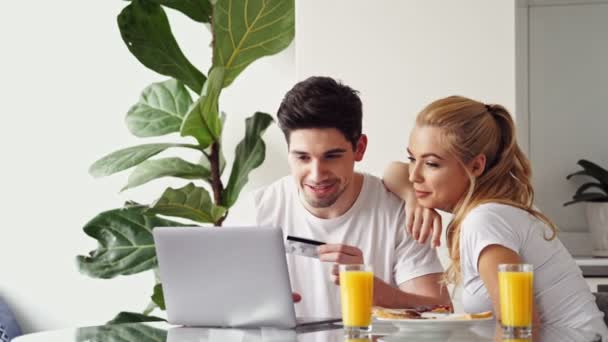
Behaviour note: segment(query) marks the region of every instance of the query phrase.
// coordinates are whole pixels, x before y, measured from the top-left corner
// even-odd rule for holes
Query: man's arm
[[[426,305],[452,305],[447,288],[440,283],[442,273],[431,273],[408,280],[403,283],[397,288],[390,285],[375,276],[374,281],[374,305],[390,308],[397,308],[412,307]],[[360,249],[355,247],[337,244],[327,244],[319,247],[319,260],[327,262],[335,262],[332,272],[334,284],[339,285],[339,275],[338,264],[363,264],[363,255]]]
[[[428,305],[452,305],[448,290],[446,286],[440,283],[442,275],[442,273],[432,273],[411,279],[405,282],[396,288],[377,278],[374,280],[374,305],[390,308],[397,308],[412,307]]]

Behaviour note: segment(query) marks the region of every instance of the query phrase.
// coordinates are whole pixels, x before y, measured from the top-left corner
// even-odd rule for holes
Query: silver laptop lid
[[[169,323],[194,326],[256,327],[267,326],[290,328],[296,326],[295,315],[281,229],[262,227],[187,228],[181,227],[158,227],[153,230],[161,280]]]

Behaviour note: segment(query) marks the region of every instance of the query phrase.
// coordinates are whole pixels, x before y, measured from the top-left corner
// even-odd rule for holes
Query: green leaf
[[[579,165],[584,168],[588,175],[597,179],[601,184],[608,185],[608,171],[604,169],[598,165],[592,162],[582,159],[578,161]]]
[[[179,131],[184,117],[192,103],[192,100],[188,91],[181,81],[170,79],[163,82],[155,83],[145,88],[141,95],[138,103],[131,107],[126,117],[126,123],[131,133],[139,137],[144,137],[159,136]]]
[[[171,31],[170,25],[163,9],[159,4],[142,0],[134,0],[122,10],[117,19],[122,38],[130,51],[143,65],[161,74],[173,77],[183,82],[195,92],[200,93],[206,80],[205,76],[189,62],[180,49]]]
[[[207,23],[210,22],[213,8],[211,4],[208,0],[152,0],[164,6],[172,8],[181,12],[197,22]]]
[[[207,156],[211,154],[211,145],[205,149],[206,156],[205,154],[200,158],[199,163],[201,165],[206,169],[211,170],[211,164]],[[220,170],[220,176],[222,175],[225,169],[226,165],[226,160],[223,151],[221,139],[221,134],[220,139],[218,148],[219,152]],[[221,111],[220,116],[222,127],[222,135],[224,125],[226,118],[226,113]],[[211,180],[209,177],[208,181],[210,182]]]
[[[604,202],[608,201],[608,196],[604,194],[598,193],[584,193],[582,194],[573,196],[573,200],[568,202],[564,203],[564,207],[575,203],[584,202]]]
[[[186,179],[207,179],[210,175],[210,170],[200,165],[190,163],[180,158],[174,157],[168,158],[149,160],[145,161],[138,165],[130,175],[126,186],[120,191],[123,191],[141,185],[158,178],[165,177],[176,177]]]
[[[162,321],[166,321],[165,319],[158,317],[141,314],[140,313],[126,312],[121,312],[115,317],[111,320],[106,323],[109,324],[117,324],[132,323],[149,322]]]
[[[191,108],[183,121],[181,128],[181,136],[191,136],[197,139],[198,143],[202,148],[206,148],[216,141],[220,140],[222,129],[222,122],[219,116],[218,106],[218,102],[222,87],[222,83],[224,76],[224,69],[220,67],[214,67],[209,74],[209,78],[204,87],[201,96]]]
[[[161,143],[157,143],[153,144],[147,144],[139,145],[119,150],[111,153],[98,160],[89,168],[89,172],[92,176],[97,177],[105,176],[128,169],[171,147],[184,147],[197,149],[195,146],[183,144]]]
[[[228,184],[222,195],[222,203],[224,207],[230,208],[236,201],[240,192],[248,180],[248,176],[251,171],[261,165],[265,158],[265,144],[261,136],[273,121],[272,117],[265,113],[257,112],[251,117],[246,119],[246,130],[245,137],[237,146],[235,152],[235,158]]]
[[[118,275],[130,275],[151,269],[157,265],[152,230],[155,227],[187,226],[180,223],[160,218],[146,213],[147,207],[141,206],[116,209],[100,213],[85,225],[83,229],[86,234],[98,240],[99,244],[96,250],[90,252],[88,256],[77,256],[77,264],[81,272],[95,278],[112,278]]]
[[[220,219],[225,213],[226,209],[213,203],[209,194],[204,188],[196,187],[192,182],[180,189],[167,188],[159,200],[155,202],[149,210],[154,213],[164,215],[184,218],[203,223],[214,223]]]
[[[161,285],[160,283],[155,285],[153,290],[153,294],[151,297],[152,301],[162,310],[166,310],[164,299],[163,289],[162,288],[162,283]]]
[[[567,175],[566,179],[568,180],[575,176],[586,175],[584,176],[589,176],[589,175],[585,170],[581,170],[571,174]]]
[[[295,30],[294,0],[218,0],[214,7],[213,22],[214,41],[213,58],[213,66],[223,66],[227,69],[224,81],[224,87],[228,86],[249,64],[262,57],[278,53],[287,47],[293,39]]]
[[[584,184],[579,187],[575,194],[575,196],[581,195],[582,194],[587,190],[591,188],[596,188],[600,190],[606,194],[607,197],[608,195],[608,185],[603,185],[599,183],[596,183],[590,182]]]
[[[102,326],[86,327],[77,329],[75,340],[78,342],[136,342],[144,341],[151,342],[166,342],[169,333],[166,330],[153,327],[140,322],[146,322],[165,321],[164,319],[156,317],[143,315],[129,312],[121,312],[115,319]]]

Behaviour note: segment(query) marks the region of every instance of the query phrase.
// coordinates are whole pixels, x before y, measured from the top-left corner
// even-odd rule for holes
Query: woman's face
[[[460,199],[466,194],[470,183],[468,175],[457,159],[441,144],[441,128],[426,126],[416,126],[411,133],[408,150],[409,166],[409,179],[413,184],[419,204],[425,207],[438,209],[451,212]]]

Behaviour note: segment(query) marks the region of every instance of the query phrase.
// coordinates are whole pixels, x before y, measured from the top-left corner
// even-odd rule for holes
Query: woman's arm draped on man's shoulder
[[[398,196],[403,200],[408,200],[408,196],[412,190],[412,185],[409,179],[409,168],[407,163],[395,161],[389,164],[386,168],[383,175],[383,182],[386,188],[393,193]]]
[[[406,217],[405,229],[417,241],[424,244],[430,236],[431,240],[431,246],[436,247],[440,247],[440,240],[442,229],[442,220],[440,215],[432,208],[424,208],[418,204],[413,186],[409,179],[409,165],[406,163],[395,161],[389,164],[386,168],[383,175],[383,183],[387,189],[405,201]]]

